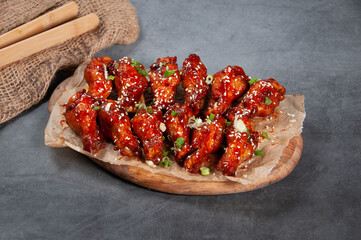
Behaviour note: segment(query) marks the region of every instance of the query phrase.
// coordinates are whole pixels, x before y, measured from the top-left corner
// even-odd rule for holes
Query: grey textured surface
[[[0,130],[0,239],[219,239],[356,239],[360,238],[361,208],[361,188],[360,184],[361,166],[361,113],[361,1],[270,1],[266,0],[248,1],[144,1],[132,0],[139,15],[141,31],[138,41],[130,46],[114,46],[103,50],[97,55],[107,55],[115,59],[127,56],[134,58],[148,66],[158,58],[169,55],[178,57],[179,64],[191,53],[198,53],[212,74],[229,64],[242,66],[248,75],[260,78],[273,77],[286,87],[288,94],[304,94],[307,116],[303,126],[304,150],[298,165],[292,173],[282,181],[262,189],[246,193],[217,196],[180,196],[151,191],[124,181],[108,173],[83,156],[69,149],[55,149],[44,146],[43,132],[48,119],[47,100],[2,126]],[[61,71],[54,80],[53,87],[71,73]]]

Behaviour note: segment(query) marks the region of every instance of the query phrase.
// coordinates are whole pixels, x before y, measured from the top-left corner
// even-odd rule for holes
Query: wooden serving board
[[[115,165],[91,158],[94,162],[110,172],[128,181],[147,188],[167,193],[189,195],[213,195],[237,193],[249,191],[264,187],[281,180],[291,173],[292,170],[296,167],[301,155],[303,147],[303,140],[301,134],[291,139],[288,145],[284,150],[281,156],[279,163],[275,166],[267,177],[258,180],[256,183],[244,185],[238,182],[226,181],[221,182],[205,181],[189,181],[173,176],[154,174],[144,169],[133,166]],[[50,113],[57,100],[60,96],[66,84],[64,80],[56,89],[53,93],[49,101],[49,111]]]

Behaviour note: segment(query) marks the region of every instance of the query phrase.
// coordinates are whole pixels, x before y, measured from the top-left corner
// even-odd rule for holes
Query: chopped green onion
[[[263,150],[255,150],[254,154],[257,156],[262,156],[263,154]]]
[[[165,136],[162,136],[163,142],[165,140]]]
[[[177,112],[176,111],[172,111],[171,114],[172,116],[176,116],[177,114]]]
[[[109,75],[108,79],[110,80],[114,80],[115,77],[113,75]]]
[[[137,103],[136,102],[135,107],[139,107],[143,104],[141,103]]]
[[[249,132],[249,128],[247,127],[246,131],[247,135],[248,140],[250,137],[251,137]]]
[[[172,147],[171,150],[176,151],[180,151],[181,149],[180,148]]]
[[[250,86],[251,85],[259,80],[257,79],[259,78],[253,78],[253,79],[249,81]]]
[[[209,123],[211,123],[215,116],[213,113],[211,114],[210,115],[206,122]]]
[[[184,72],[180,71],[180,75],[182,75],[182,73]]]
[[[164,66],[168,63],[164,62],[162,63],[160,64]]]
[[[165,149],[163,149],[162,152],[164,156],[168,156],[169,154],[169,152]]]
[[[227,126],[231,125],[232,122],[228,121],[226,121],[225,124]]]
[[[96,110],[100,110],[100,106],[96,106],[92,109]]]
[[[138,70],[138,73],[144,76],[148,76],[147,70],[146,72],[144,69],[140,68],[136,69]]]
[[[226,129],[225,128],[222,132],[225,134],[226,133]]]
[[[171,136],[169,135],[167,135],[167,138],[170,142],[171,140]]]
[[[163,76],[164,78],[168,77],[172,75],[177,71],[175,70],[173,70],[169,71],[168,68],[167,66],[165,74]]]
[[[178,139],[174,142],[176,146],[179,146],[177,147],[182,148],[184,145],[185,139],[182,137],[178,137],[180,138],[176,138]]]
[[[200,168],[201,174],[201,175],[205,175],[203,176],[208,175],[210,174],[210,169],[206,167],[202,167]]]
[[[142,76],[147,76],[148,74],[144,69],[140,68],[141,63],[140,63],[137,61],[133,59],[131,62],[132,63],[131,66],[135,67],[139,74],[144,75]]]
[[[212,75],[208,75],[206,78],[206,82],[207,84],[211,84],[213,81],[213,76]]]
[[[172,162],[171,162],[169,157],[163,157],[162,161],[157,164],[160,166],[165,167],[172,166]]]
[[[264,138],[269,139],[269,137],[267,133],[266,132],[262,132],[261,134]]]
[[[147,113],[152,114],[153,112],[151,108],[149,107],[147,107],[146,110]]]
[[[132,63],[131,66],[135,67],[139,67],[141,64],[137,61],[133,59],[131,62]]]
[[[215,115],[212,113],[211,115],[210,113],[209,120],[213,121],[212,120],[214,119]]]
[[[273,102],[267,97],[266,97],[265,102],[266,105],[269,105]]]

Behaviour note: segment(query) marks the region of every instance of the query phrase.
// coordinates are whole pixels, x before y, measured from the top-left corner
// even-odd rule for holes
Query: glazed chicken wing
[[[207,110],[206,115],[210,117],[210,114],[219,115],[223,114],[231,105],[232,101],[238,98],[248,90],[249,86],[249,77],[245,75],[245,73],[241,67],[237,66],[227,66],[227,67],[213,75],[213,81],[211,89],[211,98]]]
[[[217,170],[222,172],[225,175],[234,176],[239,165],[246,160],[250,158],[253,154],[258,145],[258,132],[255,132],[253,128],[249,123],[248,119],[244,118],[241,119],[237,117],[234,123],[228,127],[226,131],[227,141],[227,146],[226,151],[218,163]]]
[[[163,131],[161,130],[161,126],[164,125],[163,120],[162,112],[156,107],[148,107],[141,110],[135,116],[132,120],[132,124],[134,132],[139,138],[141,140],[143,147],[146,162],[147,161],[152,161],[156,165],[162,160],[163,156]]]
[[[284,100],[286,91],[284,87],[279,84],[276,80],[272,79],[268,79],[266,80],[260,80],[256,82],[251,85],[249,90],[244,96],[239,104],[235,107],[230,110],[227,114],[227,118],[233,121],[236,115],[243,117],[250,118],[254,116],[266,116],[271,114],[278,105],[279,105],[280,101]]]
[[[203,63],[198,55],[194,54],[190,54],[188,58],[184,60],[183,66],[181,70],[182,87],[184,88],[185,92],[185,101],[193,110],[196,116],[202,107],[203,107],[205,98],[208,92],[209,86],[206,82],[207,73],[207,69]]]
[[[174,104],[175,98],[176,88],[178,84],[179,86],[180,80],[180,76],[177,63],[177,57],[166,57],[164,58],[159,58],[156,63],[153,63],[150,67],[149,75],[151,88],[154,94],[154,106],[159,108],[164,109],[169,106]]]
[[[100,107],[98,114],[99,123],[100,125],[101,131],[105,138],[114,142],[117,147],[120,151],[123,156],[140,156],[141,152],[140,144],[136,136],[133,135],[131,128],[131,123],[126,111],[125,111],[115,101],[111,100],[104,100]]]
[[[184,168],[188,171],[194,173],[198,173],[200,168],[206,163],[212,160],[209,155],[210,154],[214,153],[218,150],[222,143],[223,139],[223,132],[225,129],[225,125],[226,119],[220,116],[210,122],[206,122],[193,133],[191,148],[196,151],[187,157],[184,162]]]
[[[136,104],[141,102],[144,103],[143,94],[148,86],[148,82],[145,76],[147,76],[147,73],[143,65],[136,61],[125,57],[120,60],[114,64],[114,82],[118,96],[118,100],[123,108],[128,112],[136,112],[137,109],[135,105]]]
[[[91,153],[96,153],[101,149],[105,147],[104,140],[103,136],[100,131],[96,120],[100,103],[94,98],[85,93],[85,90],[83,90],[78,92],[70,98],[66,106],[65,118],[67,123],[74,132],[81,136],[83,145],[83,149]]]
[[[113,83],[111,79],[109,79],[109,72],[108,74],[109,67],[115,62],[111,58],[107,57],[97,57],[93,58],[84,71],[84,77],[89,86],[88,94],[96,98],[105,99],[109,96],[112,91],[113,87]]]
[[[189,152],[190,148],[189,138],[190,130],[188,126],[188,119],[194,115],[192,109],[188,105],[184,104],[183,105],[179,104],[175,104],[168,108],[165,114],[165,122],[166,130],[167,134],[171,137],[171,140],[173,144],[173,150],[176,161],[181,164],[185,155]]]

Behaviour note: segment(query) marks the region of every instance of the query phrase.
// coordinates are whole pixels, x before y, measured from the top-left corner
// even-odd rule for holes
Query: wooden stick
[[[99,20],[96,14],[89,14],[85,16],[64,24],[19,42],[9,46],[0,50],[0,67],[17,61],[48,48],[54,46],[72,38],[78,36],[95,28],[99,25]]]
[[[78,6],[76,2],[71,2],[39,17],[10,31],[0,36],[0,48],[5,47],[22,40],[30,37],[47,30],[58,25],[67,21],[75,17],[78,13]]]

